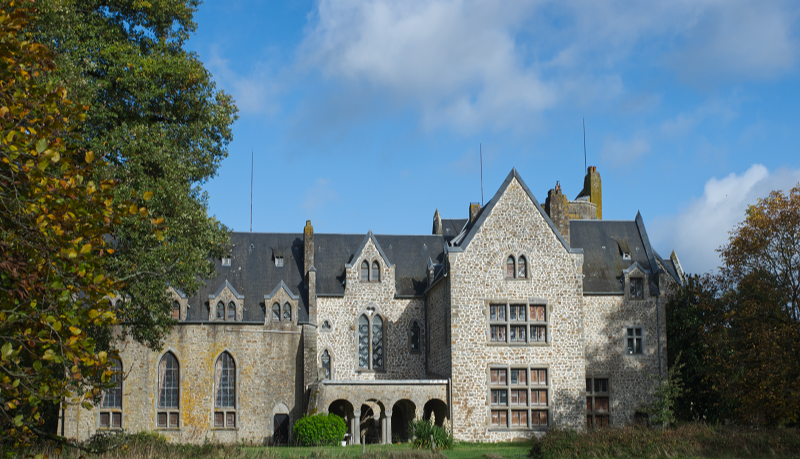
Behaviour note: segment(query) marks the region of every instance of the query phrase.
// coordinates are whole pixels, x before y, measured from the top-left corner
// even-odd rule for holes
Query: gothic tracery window
[[[369,318],[366,314],[362,314],[359,318],[358,323],[358,367],[362,369],[383,370],[385,367],[384,344],[384,322],[381,316],[376,314]]]

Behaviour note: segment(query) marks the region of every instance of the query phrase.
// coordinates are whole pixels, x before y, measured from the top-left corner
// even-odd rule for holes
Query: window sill
[[[97,430],[100,431],[120,431],[125,430],[121,427],[98,427]]]
[[[538,432],[545,431],[549,430],[549,426],[540,426],[536,427],[489,427],[488,430],[490,432]]]
[[[387,373],[387,370],[383,369],[378,370],[370,369],[365,369],[361,368],[363,369],[358,369],[357,368],[356,373],[363,374],[371,374],[369,373],[382,374]]]
[[[155,431],[168,431],[177,432],[181,431],[181,428],[179,427],[156,427]]]
[[[524,277],[504,277],[504,280],[507,281],[530,281],[530,278]]]
[[[535,347],[550,346],[551,343],[547,342],[541,343],[543,342],[533,342],[529,343],[515,342],[491,342],[491,341],[486,344],[490,346],[521,347]]]
[[[214,427],[210,430],[219,431],[237,431],[240,429],[237,427]]]

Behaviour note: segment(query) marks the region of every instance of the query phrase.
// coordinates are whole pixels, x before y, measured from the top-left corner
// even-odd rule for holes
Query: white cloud
[[[631,164],[638,159],[650,153],[650,146],[648,142],[641,137],[635,137],[629,140],[606,139],[600,151],[600,156],[606,163],[614,165],[616,167],[624,167]]]
[[[779,169],[770,173],[764,165],[754,164],[740,176],[733,173],[721,179],[712,178],[706,183],[703,196],[695,199],[681,212],[674,216],[658,217],[647,228],[657,247],[661,247],[665,250],[674,249],[678,255],[685,270],[692,273],[708,272],[717,268],[721,262],[716,249],[728,242],[729,232],[739,222],[743,220],[747,206],[757,203],[758,198],[764,198],[773,190],[787,191],[800,181],[800,170]],[[666,256],[669,252],[660,254]]]
[[[210,58],[205,62],[212,73],[215,81],[233,97],[237,106],[241,112],[250,114],[265,113],[271,114],[276,112],[279,108],[277,101],[278,88],[277,79],[272,76],[264,65],[257,66],[247,75],[243,75],[233,70],[226,59],[220,56],[218,47],[211,47],[210,52]]]
[[[705,102],[692,112],[679,114],[674,118],[668,120],[663,123],[660,128],[661,133],[669,137],[679,137],[687,134],[707,119],[714,118],[719,120],[723,123],[727,123],[738,115],[738,108],[741,102],[735,94],[730,100],[711,99]]]

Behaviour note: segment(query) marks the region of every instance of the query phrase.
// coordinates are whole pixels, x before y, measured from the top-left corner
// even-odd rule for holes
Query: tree
[[[226,156],[236,109],[230,97],[217,89],[196,54],[186,52],[182,46],[197,26],[191,18],[199,2],[195,0],[171,0],[156,2],[120,0],[43,0],[38,3],[39,15],[29,28],[34,37],[54,50],[57,68],[53,78],[68,89],[80,103],[90,106],[79,133],[78,145],[91,150],[109,166],[96,172],[96,179],[116,180],[120,183],[114,190],[114,202],[131,202],[141,207],[144,190],[152,191],[153,195],[147,206],[151,216],[164,225],[163,240],[156,238],[145,222],[133,215],[123,217],[111,232],[115,246],[114,256],[105,258],[107,270],[126,281],[118,293],[125,298],[116,312],[128,334],[152,348],[159,348],[173,323],[167,285],[191,295],[215,272],[212,258],[220,257],[228,240],[226,227],[207,215],[207,197],[199,187],[215,174],[221,160]],[[96,331],[105,340],[109,339],[107,327]]]
[[[29,4],[1,0],[0,5],[0,118],[2,149],[0,167],[0,369],[0,450],[8,456],[26,448],[37,436],[42,435],[43,409],[75,395],[96,396],[111,376],[110,363],[113,353],[101,351],[86,331],[92,327],[109,327],[117,321],[107,297],[122,286],[105,272],[107,259],[114,253],[103,238],[126,212],[135,212],[140,220],[147,213],[144,208],[127,209],[114,202],[115,181],[109,180],[91,180],[98,170],[108,167],[89,150],[75,147],[74,135],[86,113],[84,108],[68,99],[66,89],[47,83],[46,76],[54,70],[50,54],[44,46],[25,40],[23,32],[32,13]],[[145,219],[141,228],[149,226]]]

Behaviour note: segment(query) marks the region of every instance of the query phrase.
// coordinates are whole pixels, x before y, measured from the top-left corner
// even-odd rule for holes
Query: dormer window
[[[631,260],[631,253],[629,252],[623,252],[622,256],[623,260]]]
[[[281,310],[280,306],[277,302],[273,304],[272,309],[272,321],[275,322],[279,322],[280,320]]]
[[[372,274],[371,279],[374,283],[380,281],[380,269],[379,264],[377,261],[373,261],[372,266]]]
[[[225,308],[223,303],[219,302],[216,307],[216,319],[219,320],[224,320],[225,318]]]
[[[361,280],[364,281],[368,281],[369,279],[369,264],[366,260],[362,262],[361,267]]]
[[[630,297],[633,298],[642,299],[644,295],[643,294],[643,278],[639,277],[630,277]]]
[[[284,304],[283,320],[289,322],[293,321],[292,320],[292,313],[290,304],[288,302]]]
[[[229,257],[224,257],[222,258],[221,259],[221,265],[224,266],[231,266],[231,258]]]
[[[283,267],[284,265],[284,258],[281,256],[275,256],[274,258],[275,266],[278,267]]]
[[[228,306],[227,320],[230,321],[235,321],[236,319],[236,306],[234,302],[230,302]]]

